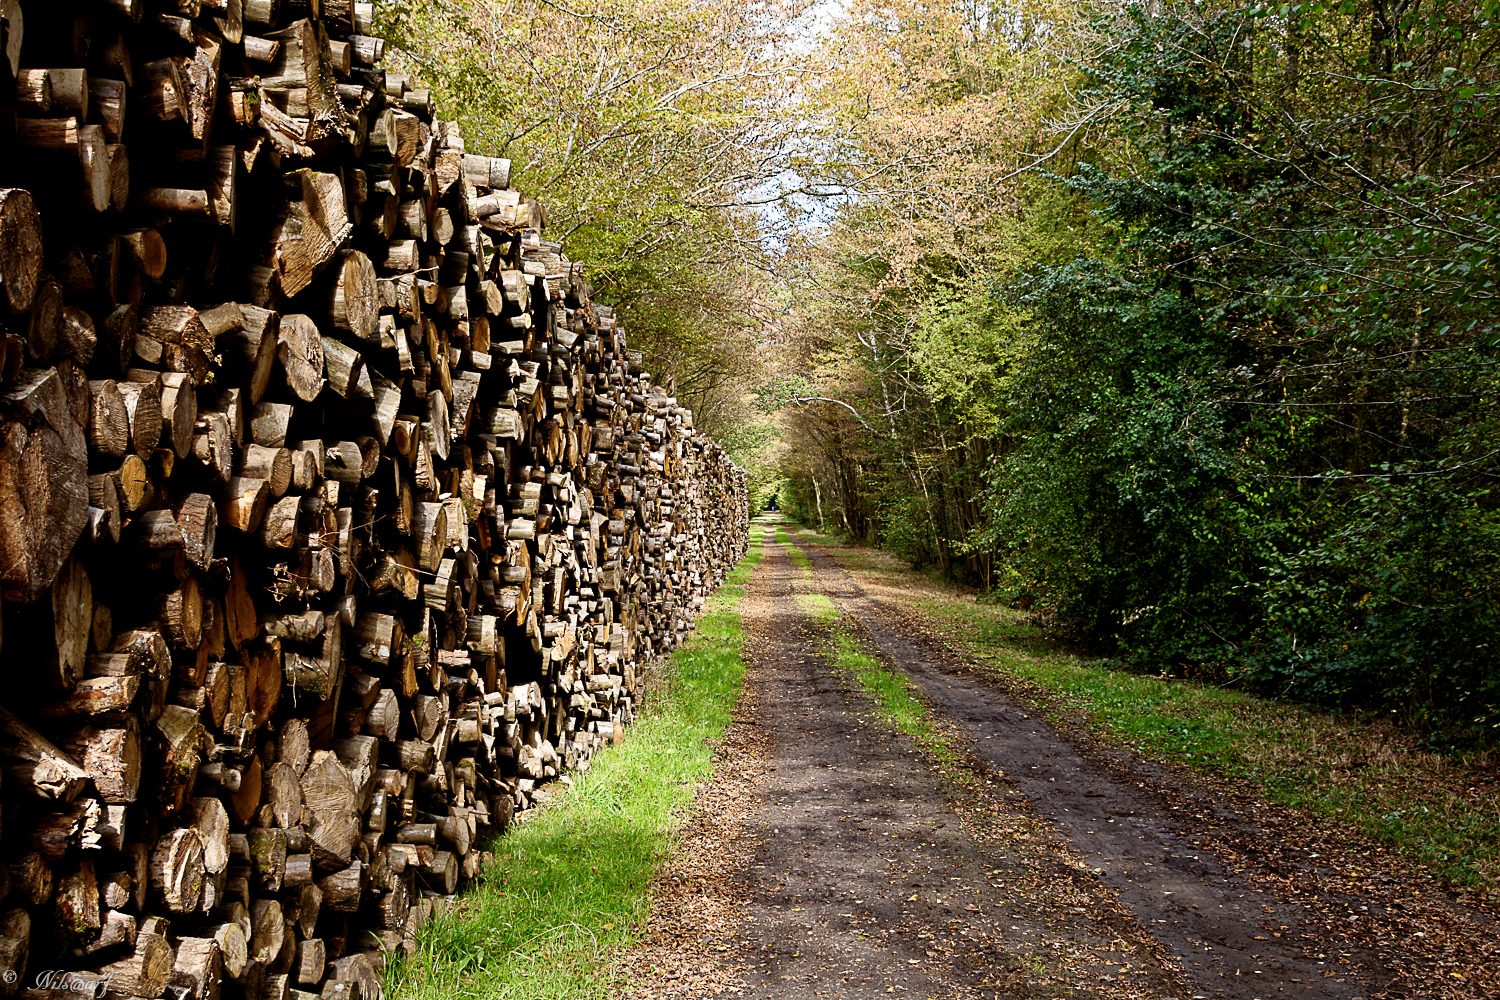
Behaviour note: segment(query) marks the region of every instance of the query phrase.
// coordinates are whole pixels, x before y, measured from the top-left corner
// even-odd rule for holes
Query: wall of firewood
[[[700,607],[747,547],[746,478],[629,350],[614,316],[543,229],[542,209],[510,188],[508,161],[471,153],[416,81],[384,70],[371,4],[336,0],[0,0],[0,596],[0,847],[0,993],[79,991],[179,1000],[374,1000],[383,964],[483,862],[478,846],[620,735],[635,710],[642,667],[684,640]]]

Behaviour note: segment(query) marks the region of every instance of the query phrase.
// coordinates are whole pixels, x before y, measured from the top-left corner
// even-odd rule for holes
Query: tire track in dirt
[[[1117,906],[1079,891],[1094,882],[1078,858],[997,797],[991,806],[1015,840],[979,837],[954,808],[951,780],[936,773],[911,740],[872,718],[867,701],[836,680],[821,654],[825,635],[798,610],[795,598],[797,576],[779,544],[770,544],[741,609],[750,668],[747,684],[763,732],[756,748],[723,764],[760,775],[742,791],[750,800],[743,819],[721,844],[694,835],[691,850],[725,857],[723,870],[706,874],[701,857],[692,859],[698,878],[690,887],[669,880],[658,886],[658,912],[680,914],[703,909],[695,899],[731,899],[738,925],[691,927],[664,916],[644,957],[627,962],[640,996],[693,996],[729,990],[741,996],[771,998],[899,996],[933,998],[1077,996],[1080,986],[1097,984],[1109,997],[1181,997],[1180,981],[1123,923]],[[993,793],[969,787],[970,799]]]
[[[1277,836],[1203,795],[1170,787],[1174,777],[1119,750],[1105,754],[1081,748],[1040,719],[1036,708],[954,668],[953,659],[891,609],[868,598],[856,580],[813,546],[803,546],[813,559],[820,586],[842,612],[861,622],[868,642],[913,681],[932,704],[968,729],[979,758],[1006,777],[1064,837],[1086,856],[1123,905],[1181,962],[1197,997],[1258,998],[1276,997],[1454,996],[1442,981],[1405,982],[1395,969],[1405,957],[1369,943],[1370,937],[1352,932],[1362,919],[1400,923],[1401,902],[1322,888],[1320,876],[1337,861],[1291,847],[1278,844],[1278,862],[1297,866],[1297,871],[1262,872],[1207,845],[1219,834],[1241,841]],[[1444,898],[1422,901],[1427,913],[1457,934],[1485,936],[1487,920]],[[1407,927],[1404,944],[1422,946],[1426,934]],[[1347,934],[1330,927],[1329,912],[1346,918]],[[1466,940],[1469,951],[1483,950],[1483,941]],[[1434,970],[1442,964],[1437,956],[1426,957]]]

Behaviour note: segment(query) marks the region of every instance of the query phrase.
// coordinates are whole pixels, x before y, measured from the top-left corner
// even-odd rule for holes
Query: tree
[[[1013,361],[1022,315],[999,291],[1048,239],[1028,216],[1069,210],[1024,181],[1026,168],[1058,155],[1047,112],[1061,108],[1072,69],[1065,58],[1079,50],[1075,19],[1063,5],[951,6],[883,2],[855,4],[832,26],[822,52],[830,70],[809,87],[806,102],[822,130],[798,169],[830,203],[804,239],[794,244],[793,305],[786,322],[794,346],[785,359],[791,372],[825,387],[822,395],[854,404],[863,419],[825,403],[789,432],[804,439],[794,477],[815,500],[826,493],[833,522],[862,537],[878,538],[911,558],[989,582],[991,555],[969,541],[984,516],[980,501],[986,468],[1004,444],[995,440],[1005,365]]]
[[[864,427],[829,403],[801,423],[802,457],[789,471],[831,490],[847,528],[1039,607],[1054,626],[1137,667],[1239,679],[1313,699],[1386,705],[1483,730],[1500,721],[1500,665],[1490,648],[1500,609],[1490,569],[1500,555],[1497,507],[1495,263],[1500,114],[1496,3],[1368,1],[1249,9],[1229,4],[1171,3],[1098,10],[1087,24],[1065,11],[855,5],[835,34],[844,72],[824,84],[833,123],[822,160],[826,183],[846,197],[829,223],[808,236],[796,289],[794,373],[865,414]]]
[[[1120,43],[1092,62],[1082,100],[1114,110],[1091,127],[1089,156],[1059,182],[1095,204],[1112,237],[1082,259],[1039,267],[1016,299],[1033,310],[1038,351],[1018,380],[1011,428],[1026,438],[993,485],[992,539],[1081,635],[1150,667],[1242,674],[1271,688],[1336,702],[1361,700],[1493,726],[1500,682],[1489,644],[1500,610],[1489,572],[1500,536],[1494,501],[1495,289],[1496,35],[1489,8],[1311,4],[1270,12],[1196,6],[1132,7],[1109,23]]]

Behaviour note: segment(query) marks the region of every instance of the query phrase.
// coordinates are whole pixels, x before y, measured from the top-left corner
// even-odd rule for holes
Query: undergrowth
[[[641,936],[651,911],[650,887],[699,784],[711,778],[713,746],[730,722],[744,674],[739,603],[761,556],[762,530],[752,531],[750,551],[706,605],[694,637],[656,669],[645,706],[621,743],[595,756],[590,771],[569,792],[487,845],[496,858],[450,911],[428,923],[419,934],[417,952],[393,964],[388,983],[393,1000],[451,1000],[456,997],[502,1000],[566,1000],[604,995],[620,985],[612,959]]]

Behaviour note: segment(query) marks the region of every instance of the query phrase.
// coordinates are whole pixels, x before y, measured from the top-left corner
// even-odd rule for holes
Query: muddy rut
[[[1359,930],[1359,921],[1393,919],[1382,901],[1319,889],[1321,868],[1335,861],[1282,849],[1274,878],[1222,844],[1267,836],[1227,803],[1183,787],[1181,779],[1123,753],[1080,744],[1044,723],[1036,710],[966,671],[897,609],[871,600],[852,577],[815,549],[810,574],[793,566],[781,545],[769,542],[742,609],[748,659],[746,711],[726,740],[720,772],[734,775],[735,823],[705,822],[687,844],[693,876],[662,887],[661,912],[680,914],[656,939],[650,964],[636,963],[638,993],[649,996],[692,996],[728,990],[745,997],[971,997],[1336,998],[1446,995],[1447,984],[1410,980]],[[798,594],[826,594],[869,649],[916,684],[953,756],[934,756],[881,720],[863,694],[829,665],[827,634],[799,607]],[[1450,926],[1469,934],[1489,933],[1451,900],[1436,901]],[[714,923],[679,919],[709,896],[728,917]]]

